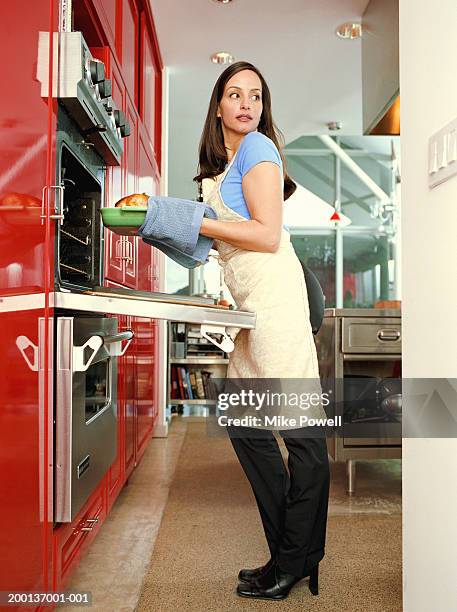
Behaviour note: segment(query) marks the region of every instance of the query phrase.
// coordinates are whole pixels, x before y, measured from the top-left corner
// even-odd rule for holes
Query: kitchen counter
[[[401,316],[401,309],[375,308],[326,308],[324,312],[324,317],[393,317],[397,317]]]

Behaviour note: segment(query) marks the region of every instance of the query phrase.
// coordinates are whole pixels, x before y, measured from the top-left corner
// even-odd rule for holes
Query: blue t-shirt
[[[261,132],[250,132],[243,139],[236,154],[236,157],[229,171],[224,178],[221,185],[221,193],[224,203],[230,208],[247,219],[251,218],[242,190],[242,178],[252,167],[258,163],[265,161],[270,161],[279,165],[282,172],[282,160],[277,148],[272,140]]]

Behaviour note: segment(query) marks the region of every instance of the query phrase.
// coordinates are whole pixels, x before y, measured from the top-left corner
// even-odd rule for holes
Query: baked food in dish
[[[122,198],[117,202],[116,201],[115,207],[130,206],[147,206],[148,200],[150,196],[144,193],[142,194],[133,194],[126,196]]]

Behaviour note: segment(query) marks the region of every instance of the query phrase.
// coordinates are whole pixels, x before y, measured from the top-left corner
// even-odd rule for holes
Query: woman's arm
[[[243,194],[252,219],[236,223],[203,218],[200,234],[218,239],[243,249],[264,252],[275,252],[279,245],[282,228],[283,198],[283,178],[281,169],[275,162],[265,161],[255,165],[243,176],[242,183]]]

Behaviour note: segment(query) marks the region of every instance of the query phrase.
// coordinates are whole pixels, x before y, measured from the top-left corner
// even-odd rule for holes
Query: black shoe
[[[298,577],[289,573],[283,572],[275,561],[265,573],[251,583],[239,584],[237,588],[237,594],[244,597],[276,600],[280,600],[286,598],[293,586],[306,576]],[[317,594],[318,588],[317,582],[318,576],[318,566],[315,566],[310,572],[310,583],[309,588],[313,594]]]
[[[264,565],[254,569],[240,569],[238,576],[239,580],[246,582],[251,582],[255,579],[259,577],[268,570],[273,562],[273,558],[269,558],[271,559]]]

